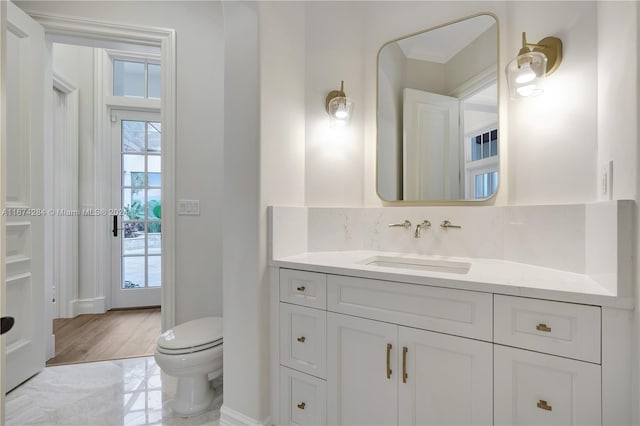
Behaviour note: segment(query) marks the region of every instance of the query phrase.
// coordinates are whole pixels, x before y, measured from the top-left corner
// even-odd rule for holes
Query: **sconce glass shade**
[[[541,52],[531,51],[525,53],[521,53],[506,66],[506,73],[511,98],[538,96],[543,92],[541,85],[546,75],[547,65],[547,56]]]
[[[332,125],[342,125],[347,123],[352,113],[354,105],[353,101],[349,98],[344,96],[339,96],[331,99],[328,103],[327,107],[327,111],[331,119]]]

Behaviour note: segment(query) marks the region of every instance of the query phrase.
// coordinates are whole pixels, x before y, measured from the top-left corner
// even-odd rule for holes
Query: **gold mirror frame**
[[[501,62],[500,53],[501,49],[500,34],[500,22],[497,15],[491,12],[480,12],[457,19],[423,30],[404,35],[395,39],[388,41],[381,46],[376,56],[376,151],[375,186],[376,194],[383,204],[389,206],[433,206],[456,205],[471,205],[478,206],[495,204],[496,198],[501,187],[501,183],[504,178],[500,149],[502,144],[500,127],[502,106],[500,101],[502,88],[500,74],[498,71],[496,76],[497,96],[497,111],[498,139],[500,142],[498,157],[498,184],[495,192],[485,199],[477,200],[456,199],[452,200],[386,200],[380,195],[378,181],[380,170],[380,163],[379,158],[380,154],[379,139],[380,113],[379,109],[380,101],[380,56],[383,49],[388,45],[415,36],[469,20],[481,16],[490,16],[495,20],[496,24],[497,37],[496,42],[497,59],[496,70],[501,69]]]

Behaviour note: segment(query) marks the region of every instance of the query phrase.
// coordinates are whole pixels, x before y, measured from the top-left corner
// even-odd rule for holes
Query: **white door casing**
[[[44,31],[42,27],[12,3],[7,2],[6,61],[7,80],[12,82],[6,86],[7,108],[6,124],[7,128],[6,149],[3,166],[6,172],[6,193],[4,202],[6,226],[6,258],[7,314],[16,318],[16,324],[6,337],[6,389],[12,389],[42,369],[45,363],[44,307],[44,201],[43,180],[45,79],[44,66]]]
[[[403,123],[403,200],[443,200],[460,198],[460,184],[459,98],[405,88],[404,92]]]

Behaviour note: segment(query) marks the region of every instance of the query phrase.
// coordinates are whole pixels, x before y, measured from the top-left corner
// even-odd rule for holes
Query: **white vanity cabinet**
[[[327,317],[328,397],[328,425],[434,425],[453,424],[468,425],[492,425],[492,348],[490,343],[405,327],[387,323],[334,313],[329,313]]]
[[[519,349],[495,345],[494,353],[495,371],[494,394],[495,424],[507,426],[524,425],[547,425],[586,426],[602,424],[601,409],[601,369],[600,365]]]
[[[602,424],[601,393],[601,308],[596,306],[541,300],[510,296],[494,295],[494,322],[495,338],[494,355],[494,412],[496,425],[567,425],[585,426]]]
[[[398,387],[397,348],[398,332],[397,325],[350,316],[332,313],[328,313],[327,320],[328,395],[327,406],[327,420],[329,425],[397,425],[398,401],[397,395]]]
[[[374,279],[279,268],[277,273],[279,296],[278,317],[278,395],[279,425],[446,425],[601,425],[608,416],[603,407],[604,389],[616,389],[616,380],[604,375],[606,358],[602,341],[604,332],[601,306],[571,303]],[[609,418],[625,419],[609,413]]]

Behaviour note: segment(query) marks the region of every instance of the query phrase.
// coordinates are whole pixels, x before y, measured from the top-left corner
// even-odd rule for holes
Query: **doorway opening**
[[[10,137],[5,139],[7,180],[16,183],[4,194],[3,207],[15,208],[15,220],[7,220],[4,235],[8,254],[6,267],[14,281],[8,283],[7,306],[11,306],[18,325],[7,340],[6,370],[12,373],[3,391],[13,388],[41,370],[54,351],[53,318],[71,318],[83,314],[103,313],[114,307],[112,261],[111,212],[124,210],[122,203],[116,207],[112,206],[111,168],[111,111],[156,113],[150,121],[160,130],[160,186],[154,181],[142,188],[145,193],[162,191],[161,197],[151,211],[160,215],[139,220],[145,227],[145,239],[155,230],[162,230],[159,252],[145,241],[145,285],[155,284],[158,295],[152,306],[162,305],[160,330],[172,327],[175,321],[174,266],[175,219],[173,209],[159,207],[160,200],[167,206],[174,206],[175,83],[175,34],[173,30],[140,28],[93,21],[27,14],[11,3],[7,3],[7,27],[8,51],[20,60],[7,62],[7,88],[20,88],[6,96],[17,115],[2,123]],[[113,88],[112,74],[104,69],[115,64],[103,60],[107,48],[137,55],[155,55],[157,64],[145,60],[145,69],[156,73],[144,80],[146,92],[152,86],[156,87],[156,99],[130,99],[122,103]],[[58,69],[56,83],[52,53],[54,44],[94,49],[90,55],[93,86],[83,90],[84,81],[79,78],[63,78],[69,68]],[[160,264],[160,272],[148,270],[149,263]],[[76,121],[77,137],[72,137],[73,121]],[[82,122],[92,122],[92,128],[83,127]],[[119,285],[124,281],[119,274],[115,281]],[[34,357],[19,356],[25,350]],[[37,237],[37,245],[30,242]],[[155,78],[157,85],[149,84]],[[24,212],[37,212],[30,216]]]
[[[54,338],[48,349],[48,364],[60,362],[61,357],[67,363],[114,359],[120,356],[150,356],[154,350],[141,339],[119,339],[118,323],[127,322],[133,336],[140,328],[159,335],[162,280],[162,161],[161,72],[160,49],[152,47],[139,51],[116,50],[89,46],[55,43],[50,44],[54,80],[65,80],[79,95],[83,107],[68,107],[72,100],[53,85],[53,153],[51,191],[56,214],[53,218],[53,246],[62,249],[53,251],[52,314]],[[94,342],[93,334],[104,334],[104,340],[113,342],[106,346]],[[97,345],[101,350],[68,351],[69,346],[92,347]],[[112,309],[159,308],[154,310],[120,312],[115,314]],[[70,121],[68,114],[94,109],[94,114],[78,114]],[[112,155],[89,157],[96,152],[108,152]],[[98,288],[94,282],[102,282],[104,287]],[[104,250],[99,246],[105,243],[110,247]],[[99,138],[95,129],[103,129]],[[104,227],[111,221],[111,230]],[[98,269],[100,263],[109,267]],[[85,336],[79,344],[79,336]]]

